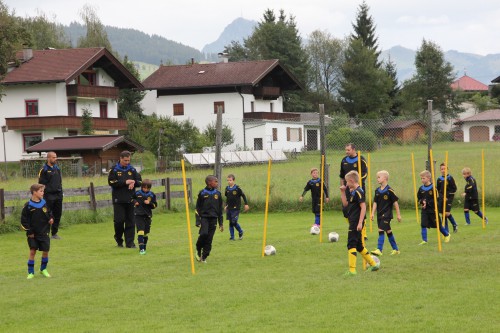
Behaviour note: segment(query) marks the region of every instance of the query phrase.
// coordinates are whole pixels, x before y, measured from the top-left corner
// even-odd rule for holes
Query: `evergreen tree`
[[[389,58],[385,65],[385,70],[388,76],[390,83],[390,89],[388,95],[391,103],[389,108],[390,112],[393,116],[398,116],[401,107],[400,92],[401,88],[397,76],[396,64]]]
[[[58,49],[71,48],[71,43],[69,38],[66,34],[62,25],[55,22],[55,17],[51,21],[44,12],[38,12],[38,16],[34,17],[21,18],[20,23],[31,36],[33,49],[39,49],[54,48]]]
[[[381,64],[378,60],[380,53],[378,49],[378,39],[375,33],[375,25],[372,18],[369,14],[369,7],[364,0],[363,3],[359,6],[356,19],[356,23],[353,23],[352,26],[355,32],[350,36],[351,40],[356,39],[360,39],[363,45],[374,52],[376,56],[376,64],[380,69]]]
[[[94,133],[92,121],[92,112],[89,107],[83,107],[82,110],[81,125],[82,127],[81,134],[86,135],[91,135]]]
[[[118,118],[126,119],[128,114],[132,113],[137,115],[142,116],[142,111],[141,102],[145,96],[145,92],[134,89],[125,88],[119,90],[118,107]],[[129,61],[126,55],[123,61],[123,65],[139,80],[139,73],[137,69],[133,63]]]

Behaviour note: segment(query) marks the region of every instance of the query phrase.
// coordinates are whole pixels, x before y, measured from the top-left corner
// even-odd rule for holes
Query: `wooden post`
[[[1,219],[4,224],[5,222],[5,207],[4,192],[4,188],[0,189],[0,219]]]
[[[166,207],[169,211],[171,208],[171,204],[170,187],[170,178],[166,178],[165,181],[165,195]]]
[[[95,191],[93,182],[90,182],[89,191],[90,202],[90,206],[93,211],[96,211],[97,207],[97,204],[95,195]]]

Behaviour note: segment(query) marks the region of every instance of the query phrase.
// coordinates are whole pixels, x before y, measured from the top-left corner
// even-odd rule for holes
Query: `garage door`
[[[470,128],[470,141],[473,142],[480,142],[489,141],[489,127],[485,126],[474,126]]]

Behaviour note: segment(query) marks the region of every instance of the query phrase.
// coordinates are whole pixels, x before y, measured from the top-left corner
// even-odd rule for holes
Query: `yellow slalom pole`
[[[357,165],[360,182],[360,183],[361,188],[363,183],[362,174],[361,162],[362,163],[361,155],[362,157],[361,152],[362,151],[358,150],[358,167]],[[366,228],[365,224],[363,224],[362,233],[361,231],[362,243],[363,247],[365,247]],[[363,270],[366,270],[366,266],[367,264],[365,259],[363,258],[362,264]],[[366,195],[365,193],[365,197],[366,199]]]
[[[437,202],[437,198],[435,182],[434,181],[433,188],[434,209],[434,211],[436,216],[435,217],[436,226],[438,242],[438,251],[441,252],[442,250],[440,232],[440,226],[438,213]],[[432,149],[430,149],[429,152],[430,157],[431,175],[431,179],[433,180],[435,179],[434,162],[433,164],[434,159],[433,158]]]
[[[182,158],[181,161],[182,172],[183,182],[184,198],[186,210],[186,217],[188,233],[189,244],[190,256],[191,266],[191,270],[193,275],[195,274],[194,255],[193,251],[193,247],[191,231],[190,220],[190,215],[189,208],[188,195],[186,177],[185,166],[184,161]]]
[[[368,193],[369,213],[371,217],[372,211],[372,201],[371,178],[371,164],[370,153],[368,153],[367,174],[368,189]],[[373,230],[372,225],[372,221],[373,220],[369,219],[370,227],[370,232],[374,231]]]
[[[418,201],[417,194],[416,179],[415,166],[414,157],[414,153],[411,153],[412,167],[413,178],[414,196],[415,205],[416,219],[417,224],[419,224]]]
[[[325,156],[323,155],[322,154],[321,163],[321,180],[320,187],[321,185],[320,196],[320,235],[319,240],[320,238],[320,243],[322,243],[322,239],[323,221],[323,209],[324,185],[324,160]]]
[[[442,199],[443,203],[442,222],[443,223],[441,223],[443,227],[445,226],[446,214],[446,210],[447,194],[446,196],[447,190],[447,185],[448,165],[448,151],[446,151],[445,154],[445,165],[446,169],[444,177],[444,182],[443,187],[444,185],[443,192],[443,197]]]
[[[485,209],[485,165],[484,150],[483,148],[481,152],[482,158],[482,195],[481,193],[482,199],[482,211],[483,215],[482,220],[482,226],[484,230],[486,227],[485,218],[486,214]]]
[[[265,211],[264,224],[263,240],[262,251],[262,257],[266,256],[265,255],[265,250],[267,234],[268,211],[269,203],[270,188],[271,170],[271,163],[273,162],[269,158],[267,180],[266,195]]]

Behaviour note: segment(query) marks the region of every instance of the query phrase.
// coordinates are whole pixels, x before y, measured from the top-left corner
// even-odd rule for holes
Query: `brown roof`
[[[3,84],[43,83],[64,82],[69,83],[76,78],[84,71],[92,67],[102,67],[116,82],[116,86],[123,88],[142,88],[142,84],[105,48],[100,47],[98,48],[53,49],[43,50],[34,50],[32,58],[23,62],[17,67],[8,73],[2,81]]]
[[[123,142],[125,143],[135,150],[143,151],[145,148],[122,135],[89,135],[87,136],[79,136],[57,137],[43,141],[26,149],[28,153],[34,152],[63,151],[71,151],[92,150],[96,149],[105,151]]]
[[[451,84],[451,88],[454,90],[471,91],[488,91],[488,86],[466,75],[465,75],[455,81]]]
[[[481,112],[475,115],[465,118],[454,123],[455,124],[461,124],[465,122],[469,122],[488,121],[500,121],[500,109],[492,109],[494,110],[489,110]]]
[[[397,121],[393,121],[383,126],[382,129],[388,129],[386,130],[393,129],[403,129],[415,124],[419,124],[423,126],[424,127],[426,127],[426,125],[422,122],[418,120],[395,120]]]
[[[221,63],[197,64],[170,66],[162,66],[142,82],[146,89],[174,89],[197,88],[220,87],[247,86],[254,86],[269,74],[276,74],[273,78],[283,81],[275,83],[302,88],[300,84],[294,76],[280,64],[278,60],[269,60]]]

